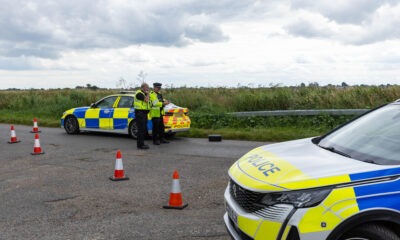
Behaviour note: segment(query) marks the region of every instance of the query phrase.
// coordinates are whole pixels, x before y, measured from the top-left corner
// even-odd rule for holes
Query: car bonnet
[[[339,184],[387,175],[394,172],[400,172],[400,168],[395,166],[385,166],[362,162],[325,150],[312,143],[310,139],[298,140],[264,146],[254,149],[246,154],[231,166],[229,173],[231,179],[247,189],[264,192],[295,190],[320,187]]]

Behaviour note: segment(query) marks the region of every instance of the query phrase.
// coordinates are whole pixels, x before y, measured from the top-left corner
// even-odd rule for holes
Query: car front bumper
[[[224,193],[226,214],[224,216],[224,222],[227,230],[233,239],[240,239],[244,240],[253,239],[274,240],[278,239],[285,240],[289,239],[298,240],[304,239],[309,240],[317,240],[326,239],[331,231],[300,232],[298,231],[300,223],[306,220],[304,217],[308,210],[313,208],[295,209],[292,205],[282,204],[263,208],[254,212],[249,212],[242,208],[233,198],[229,192],[229,184]]]

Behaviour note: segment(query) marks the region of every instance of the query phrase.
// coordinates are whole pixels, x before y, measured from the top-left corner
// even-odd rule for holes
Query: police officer
[[[165,128],[163,120],[164,113],[164,109],[163,109],[165,105],[169,104],[169,101],[163,99],[163,97],[161,93],[160,92],[162,84],[157,82],[153,84],[153,91],[150,92],[150,97],[151,107],[150,114],[152,119],[152,123],[153,127],[152,132],[153,144],[156,145],[160,145],[160,143],[169,143],[164,137]]]
[[[137,140],[137,148],[140,149],[149,149],[149,146],[144,144],[144,139],[146,134],[147,128],[146,129],[148,119],[147,115],[148,115],[150,108],[150,103],[149,86],[147,83],[143,83],[140,89],[136,91],[134,103],[135,113],[135,118],[138,129]]]

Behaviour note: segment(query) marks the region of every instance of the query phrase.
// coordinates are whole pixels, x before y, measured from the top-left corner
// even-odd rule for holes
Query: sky
[[[262,0],[177,0],[173,1],[157,0],[55,0],[18,1],[0,0],[1,11],[0,18],[0,89],[15,88],[72,88],[89,84],[104,88],[137,87],[143,80],[151,84],[158,81],[167,87],[222,87],[297,86],[303,83],[308,84],[316,82],[321,85],[346,83],[350,85],[363,84],[373,85],[388,84],[400,84],[400,0]]]

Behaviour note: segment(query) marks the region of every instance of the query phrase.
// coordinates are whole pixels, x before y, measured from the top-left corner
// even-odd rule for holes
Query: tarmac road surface
[[[224,206],[223,194],[228,181],[227,171],[231,164],[251,149],[266,144],[261,142],[235,141],[210,142],[206,139],[174,138],[171,143],[158,146],[150,145],[150,150],[136,150],[136,142],[127,136],[114,134],[84,133],[77,135],[68,135],[62,128],[42,128],[39,121],[40,142],[45,155],[32,156],[34,139],[34,134],[29,132],[33,127],[15,125],[17,138],[23,142],[16,144],[8,144],[10,137],[10,125],[0,123],[0,240],[17,239],[39,239],[43,240],[68,239],[184,239],[229,239],[223,222]],[[168,210],[161,208],[168,203],[172,180],[172,174],[175,169],[179,171],[183,200],[190,205],[184,210]],[[117,149],[121,150],[125,173],[131,180],[115,182],[108,180],[113,175]]]

